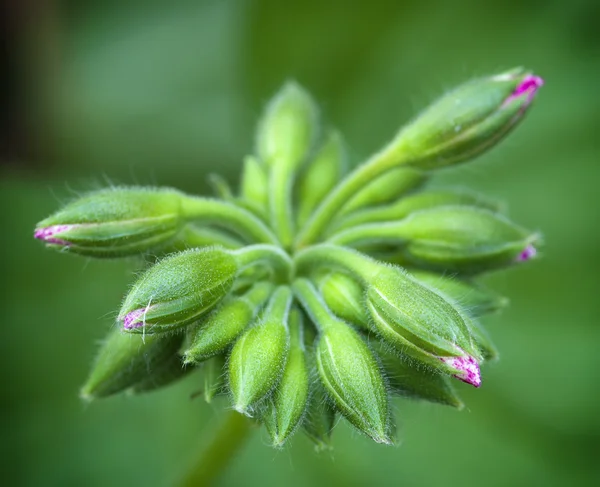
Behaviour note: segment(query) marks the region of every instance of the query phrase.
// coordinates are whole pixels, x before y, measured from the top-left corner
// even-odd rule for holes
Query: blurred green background
[[[32,238],[33,225],[78,192],[112,183],[169,184],[187,191],[206,192],[206,174],[217,169],[235,183],[243,156],[252,150],[254,124],[264,103],[283,81],[292,77],[308,88],[322,105],[327,122],[339,126],[349,142],[353,164],[381,146],[404,122],[446,89],[470,77],[524,64],[547,80],[526,120],[506,142],[471,165],[441,174],[440,181],[469,186],[509,202],[512,218],[545,234],[544,257],[509,273],[493,274],[487,281],[512,300],[510,309],[486,321],[501,352],[501,362],[485,367],[483,388],[459,387],[468,408],[462,412],[404,401],[397,404],[402,444],[394,448],[379,447],[342,424],[335,430],[333,454],[317,455],[306,438],[298,436],[284,452],[268,448],[264,434],[257,431],[220,481],[220,485],[404,485],[409,486],[466,485],[600,485],[599,449],[600,429],[600,328],[597,320],[600,228],[599,221],[600,33],[598,0],[410,1],[329,2],[325,1],[70,1],[16,0],[3,3],[4,72],[1,99],[0,200],[4,234],[0,256],[2,285],[0,320],[1,417],[0,477],[5,486],[169,486],[192,459],[204,433],[210,433],[224,414],[225,400],[210,406],[189,396],[200,388],[197,374],[161,392],[138,397],[120,397],[84,406],[77,392],[135,269],[134,262],[96,262],[50,252]]]

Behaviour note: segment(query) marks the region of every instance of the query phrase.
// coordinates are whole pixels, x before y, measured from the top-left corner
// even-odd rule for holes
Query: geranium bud
[[[294,283],[294,289],[298,298],[313,321],[319,329],[319,334],[314,348],[316,367],[321,382],[327,394],[336,407],[352,425],[378,443],[391,444],[393,428],[386,387],[379,365],[372,352],[357,332],[346,323],[338,319],[324,304],[320,296],[312,284],[305,279],[297,279]]]
[[[215,306],[230,290],[239,267],[234,256],[225,249],[215,248],[202,248],[183,252],[169,256],[150,268],[138,279],[125,299],[118,316],[118,320],[126,331],[144,333],[152,333],[169,331],[190,324]]]
[[[258,323],[242,334],[233,347],[228,361],[229,385],[233,399],[234,408],[239,412],[249,415],[253,414],[254,406],[272,392],[282,377],[288,356],[289,342],[289,336],[287,326],[288,313],[291,302],[291,293],[288,287],[280,286],[271,297],[267,308]]]
[[[396,151],[413,166],[424,169],[434,169],[459,163],[473,158],[492,147],[514,128],[523,117],[538,90],[543,84],[543,80],[519,68],[501,74],[473,80],[462,85],[440,98],[401,131],[395,142]]]
[[[390,389],[395,394],[403,397],[437,403],[462,409],[464,405],[452,387],[448,376],[424,367],[420,367],[407,357],[392,352],[384,345],[377,348],[383,364]]]
[[[288,82],[268,104],[258,129],[257,143],[258,157],[268,166],[280,165],[292,170],[296,169],[306,157],[316,135],[318,111],[310,95],[296,83]]]
[[[185,363],[200,362],[210,357],[224,352],[225,350],[253,320],[263,304],[268,298],[273,288],[272,284],[264,282],[255,284],[244,296],[232,298],[201,321],[190,333],[190,345],[184,355]]]
[[[133,394],[137,394],[149,392],[165,387],[174,383],[184,377],[196,369],[192,366],[187,366],[183,364],[181,358],[178,354],[174,354],[163,364],[150,373],[147,377],[134,385],[130,390]]]
[[[168,189],[114,188],[93,192],[70,203],[50,217],[38,223],[34,236],[53,247],[58,247],[82,255],[97,257],[119,257],[141,253],[161,245],[173,238],[184,223],[181,213],[181,193]]]
[[[267,213],[268,203],[268,175],[266,169],[255,157],[247,156],[244,160],[244,165],[241,177],[240,190],[240,194],[241,200],[248,204],[256,213],[264,217]]]
[[[225,378],[226,372],[224,355],[216,355],[205,361],[202,366],[203,374],[203,395],[206,402],[211,403],[215,396],[223,392],[225,388]]]
[[[182,335],[154,335],[145,337],[123,333],[121,330],[116,329],[111,331],[101,348],[91,372],[81,391],[82,398],[91,399],[109,396],[123,391],[152,378],[153,373],[159,373],[164,366],[169,363],[177,353],[182,341]]]
[[[486,210],[463,206],[445,206],[413,213],[399,224],[399,236],[404,237],[407,243],[403,250],[405,257],[414,264],[442,271],[453,270],[465,273],[474,273],[504,267],[516,262],[530,259],[536,254],[532,242],[536,240],[536,235],[516,225],[503,216]]]
[[[364,305],[364,297],[365,293],[363,287],[356,280],[345,274],[339,273],[331,273],[325,275],[319,279],[319,289],[325,302],[334,314],[346,321],[362,328],[366,328],[368,321],[368,314]]]
[[[339,133],[332,131],[328,135],[324,143],[310,162],[300,175],[297,185],[298,191],[298,226],[303,225],[308,219],[312,212],[334,187],[339,180],[344,171],[346,157],[343,142]]]
[[[476,380],[471,372],[482,358],[476,346],[465,318],[455,307],[438,294],[420,284],[398,268],[383,268],[367,288],[367,306],[371,319],[370,323],[374,331],[397,350],[424,364],[466,380],[473,377],[473,385],[480,386],[480,381]]]
[[[269,408],[267,413],[264,417],[264,421],[274,446],[281,447],[293,433],[301,421],[307,408],[309,388],[309,379],[306,362],[303,333],[303,326],[299,309],[292,309],[289,316],[290,347],[288,357],[283,375],[269,402]]]

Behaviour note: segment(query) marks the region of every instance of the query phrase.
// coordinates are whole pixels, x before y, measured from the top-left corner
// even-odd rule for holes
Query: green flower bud
[[[478,362],[482,357],[474,342],[464,316],[441,296],[420,284],[398,268],[384,268],[373,280],[367,288],[367,305],[371,318],[371,327],[398,351],[408,355],[420,362],[451,374],[460,379],[477,387],[481,384]]]
[[[477,317],[496,312],[504,308],[508,305],[508,300],[494,292],[483,286],[474,282],[455,278],[445,277],[439,274],[421,270],[411,269],[410,274],[420,282],[430,287],[435,291],[452,301],[459,303],[463,310],[473,317]]]
[[[427,180],[427,176],[422,171],[407,167],[397,167],[385,173],[371,181],[354,196],[341,210],[339,214],[345,214],[350,213],[364,207],[379,205],[391,201],[400,197],[406,193],[421,186]]]
[[[346,157],[342,139],[338,132],[332,131],[328,135],[324,143],[310,163],[305,169],[301,175],[297,184],[298,192],[298,225],[301,226],[307,221],[313,211],[318,205],[336,185],[344,171]]]
[[[207,403],[211,403],[215,396],[225,391],[225,355],[218,355],[212,357],[204,362],[202,367],[203,373],[203,384],[204,382],[203,394],[204,398]]]
[[[268,298],[273,288],[272,284],[264,282],[254,285],[244,296],[233,298],[213,312],[198,324],[190,333],[190,346],[184,354],[185,363],[201,362],[214,355],[221,354],[242,332],[253,320],[262,305]]]
[[[130,391],[135,394],[150,392],[170,385],[195,370],[195,367],[182,364],[181,357],[177,354],[170,357],[165,363],[156,369],[144,379],[133,386]]]
[[[120,311],[118,319],[127,331],[143,333],[151,333],[169,331],[192,323],[216,305],[230,290],[239,267],[236,259],[231,252],[219,248],[205,248],[181,252],[167,257],[149,269],[138,279],[125,299]]]
[[[310,398],[307,409],[305,418],[302,425],[304,432],[315,445],[317,451],[331,450],[331,436],[335,423],[336,411],[331,405],[321,384],[317,383],[312,385]]]
[[[289,354],[283,375],[270,401],[268,413],[264,416],[264,421],[274,446],[281,447],[294,432],[304,416],[308,404],[309,380],[305,356],[303,332],[303,326],[299,309],[292,309],[289,318],[290,344]]]
[[[68,250],[78,254],[95,257],[119,257],[141,253],[165,243],[174,237],[183,223],[181,212],[181,192],[169,189],[114,188],[93,192],[70,203],[50,217],[38,223],[34,236],[52,247]]]
[[[342,219],[338,224],[333,227],[336,231],[365,223],[369,223],[400,220],[417,211],[441,206],[458,205],[474,206],[496,212],[500,211],[501,207],[498,203],[474,192],[462,190],[454,190],[435,189],[420,191],[403,197],[391,204],[374,208],[367,208],[349,215]]]
[[[442,270],[453,270],[465,273],[474,273],[503,267],[532,258],[535,254],[535,248],[531,245],[538,237],[516,225],[504,217],[486,210],[462,206],[448,206],[413,213],[398,225],[398,236],[405,238],[408,243],[402,250],[408,261],[420,266]]]
[[[390,389],[393,393],[403,397],[446,405],[461,409],[465,406],[454,390],[447,376],[427,368],[419,366],[404,356],[400,356],[387,350],[383,345],[377,349],[382,361]]]
[[[364,298],[365,292],[361,285],[354,279],[342,273],[332,273],[324,276],[319,280],[319,289],[325,302],[334,314],[346,321],[359,326],[363,328],[367,327],[368,319],[368,314],[364,306]]]
[[[317,118],[318,111],[315,104],[309,94],[295,82],[288,82],[271,101],[267,106],[258,130],[257,147],[259,158],[269,166],[278,165],[287,167],[291,170],[295,169],[302,163],[311,147],[316,134]]]
[[[315,347],[315,358],[318,374],[327,394],[340,412],[358,429],[379,443],[392,444],[391,436],[392,428],[387,392],[382,374],[378,363],[370,349],[355,330],[334,316],[324,304],[320,296],[309,281],[302,279],[297,279],[294,284],[294,289],[307,312],[320,330]]]
[[[251,156],[247,156],[244,160],[244,165],[242,174],[240,191],[241,199],[249,205],[257,213],[263,216],[266,215],[268,206],[268,176],[265,169],[255,157]]]
[[[395,143],[398,152],[415,167],[426,169],[434,169],[459,163],[472,158],[487,150],[503,138],[523,118],[537,91],[543,84],[544,80],[519,68],[501,74],[473,80],[458,87],[435,102],[399,133]]]
[[[288,354],[289,340],[287,325],[288,312],[291,302],[291,293],[288,287],[281,286],[274,293],[262,318],[255,326],[244,332],[236,342],[231,352],[228,365],[229,385],[233,399],[235,409],[243,414],[251,415],[255,405],[271,393],[280,380],[285,368]]]
[[[182,335],[150,335],[145,337],[123,333],[121,330],[116,329],[111,331],[101,348],[91,372],[81,391],[82,398],[89,399],[105,397],[121,392],[142,382],[149,380],[156,373],[160,373],[162,368],[171,361],[172,357],[176,355],[182,341]]]

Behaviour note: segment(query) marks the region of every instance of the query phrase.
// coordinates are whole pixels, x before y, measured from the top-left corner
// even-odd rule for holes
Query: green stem
[[[328,326],[335,320],[333,315],[312,283],[308,280],[304,278],[297,278],[292,285],[294,293],[311,319],[321,331]]]
[[[336,214],[360,189],[380,175],[401,164],[406,162],[399,153],[398,142],[394,139],[390,144],[374,155],[366,162],[358,167],[344,179],[322,203],[302,230],[296,242],[296,248],[303,248],[316,241]]]
[[[382,264],[359,252],[335,245],[321,244],[304,249],[296,254],[294,261],[298,274],[309,273],[314,270],[314,267],[324,267],[328,269],[335,268],[350,273],[356,278],[362,281],[368,281],[381,270]]]
[[[244,247],[233,252],[237,259],[239,264],[242,268],[248,267],[265,262],[273,270],[275,279],[279,282],[284,283],[288,283],[293,270],[293,263],[288,254],[284,252],[281,248],[273,245],[259,244]]]
[[[185,196],[182,201],[182,211],[185,218],[191,221],[205,221],[222,226],[238,234],[255,242],[278,244],[277,238],[265,224],[251,212],[231,203],[214,199],[189,196]]]
[[[252,429],[252,423],[244,416],[234,411],[230,411],[225,420],[215,434],[212,439],[203,449],[198,460],[192,467],[181,482],[179,487],[200,487],[212,485],[215,480],[221,475],[249,435]]]
[[[290,171],[287,165],[281,164],[274,164],[271,170],[269,185],[269,209],[271,225],[281,242],[284,248],[289,249],[293,243],[294,227],[293,229],[294,219],[292,208],[291,195],[292,193],[293,171]]]

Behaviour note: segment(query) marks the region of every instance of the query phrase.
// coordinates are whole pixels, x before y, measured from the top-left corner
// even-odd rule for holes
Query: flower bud
[[[331,321],[321,333],[316,344],[316,362],[319,375],[326,392],[339,410],[355,427],[379,443],[391,444],[391,413],[389,409],[388,396],[378,363],[370,350],[357,333],[343,322]]]
[[[165,387],[175,382],[184,377],[196,368],[192,366],[187,366],[183,364],[181,358],[178,354],[174,354],[162,365],[156,369],[144,379],[134,385],[131,389],[132,393],[137,394],[151,392],[157,389]]]
[[[427,176],[422,171],[407,167],[397,167],[385,173],[371,181],[358,192],[342,209],[340,213],[345,214],[350,213],[364,207],[379,205],[391,201],[420,186],[426,182]]]
[[[303,225],[308,219],[312,212],[336,185],[344,171],[345,161],[345,153],[342,139],[338,132],[332,131],[328,136],[323,145],[312,160],[304,170],[300,176],[297,184],[298,192],[298,226]]]
[[[398,351],[408,355],[420,362],[450,374],[477,387],[481,384],[478,363],[482,357],[474,342],[467,324],[462,314],[438,294],[419,284],[398,268],[384,268],[373,280],[367,289],[367,307],[369,311],[373,330]]]
[[[213,312],[198,324],[190,333],[190,346],[184,354],[185,363],[201,362],[214,355],[223,353],[226,349],[253,320],[261,306],[268,298],[273,288],[270,283],[258,283],[242,297],[233,298]]]
[[[523,118],[537,91],[543,84],[543,79],[518,68],[501,74],[473,80],[462,85],[440,98],[400,132],[395,143],[396,149],[412,166],[424,169],[435,169],[459,163],[471,159],[490,148],[500,140]]]
[[[367,327],[368,319],[368,314],[364,306],[364,290],[358,282],[345,274],[339,273],[332,273],[326,275],[320,279],[319,284],[320,291],[326,304],[334,314],[346,321],[363,328]]]
[[[296,169],[303,161],[311,147],[316,134],[317,120],[317,108],[309,94],[297,84],[289,81],[271,101],[268,105],[258,130],[257,147],[259,158],[269,166],[278,165],[284,166],[291,170]]]
[[[119,257],[142,253],[166,242],[174,237],[184,222],[181,213],[181,193],[168,189],[150,189],[133,187],[107,189],[94,192],[70,203],[50,217],[38,223],[34,236],[53,247],[65,248],[74,253],[95,257]]]
[[[162,367],[169,363],[176,354],[182,340],[182,335],[150,335],[145,337],[126,334],[116,328],[108,336],[101,348],[91,372],[81,391],[82,398],[87,399],[106,397],[123,391],[138,384],[152,379],[155,373],[161,373]]]
[[[288,357],[283,375],[270,401],[268,413],[264,416],[264,421],[274,446],[281,447],[294,432],[304,416],[308,402],[309,380],[305,357],[304,343],[301,316],[298,309],[292,309],[289,316],[290,348]]]
[[[393,393],[403,397],[446,405],[462,409],[464,405],[454,390],[447,376],[427,368],[420,367],[406,357],[400,356],[387,350],[385,346],[381,346],[377,349],[382,361],[390,389]]]
[[[474,273],[503,267],[532,258],[536,254],[532,243],[538,237],[516,225],[504,217],[486,210],[462,206],[447,206],[413,213],[398,225],[398,237],[407,239],[408,244],[402,249],[407,261],[423,267],[442,270],[453,270],[465,273]]]
[[[274,293],[262,318],[256,325],[244,332],[236,342],[231,352],[228,365],[229,379],[229,386],[233,397],[234,407],[237,411],[247,415],[251,415],[254,405],[266,397],[276,386],[280,380],[284,371],[288,355],[289,343],[287,324],[287,318],[289,307],[291,303],[291,293],[288,287],[282,286]]]
[[[234,256],[228,251],[218,248],[202,248],[183,252],[169,256],[150,268],[138,279],[125,299],[118,316],[118,320],[128,332],[151,333],[169,331],[190,324],[212,308],[230,291],[239,267]]]
[[[474,282],[453,278],[446,277],[432,272],[411,269],[410,274],[420,282],[428,286],[451,301],[458,303],[464,311],[473,317],[477,317],[496,312],[504,308],[508,305],[508,300],[494,292],[483,286]]]
[[[203,384],[204,382],[203,394],[204,398],[207,403],[211,403],[215,396],[223,392],[225,388],[225,355],[218,355],[212,357],[204,362],[202,367],[203,371]]]

